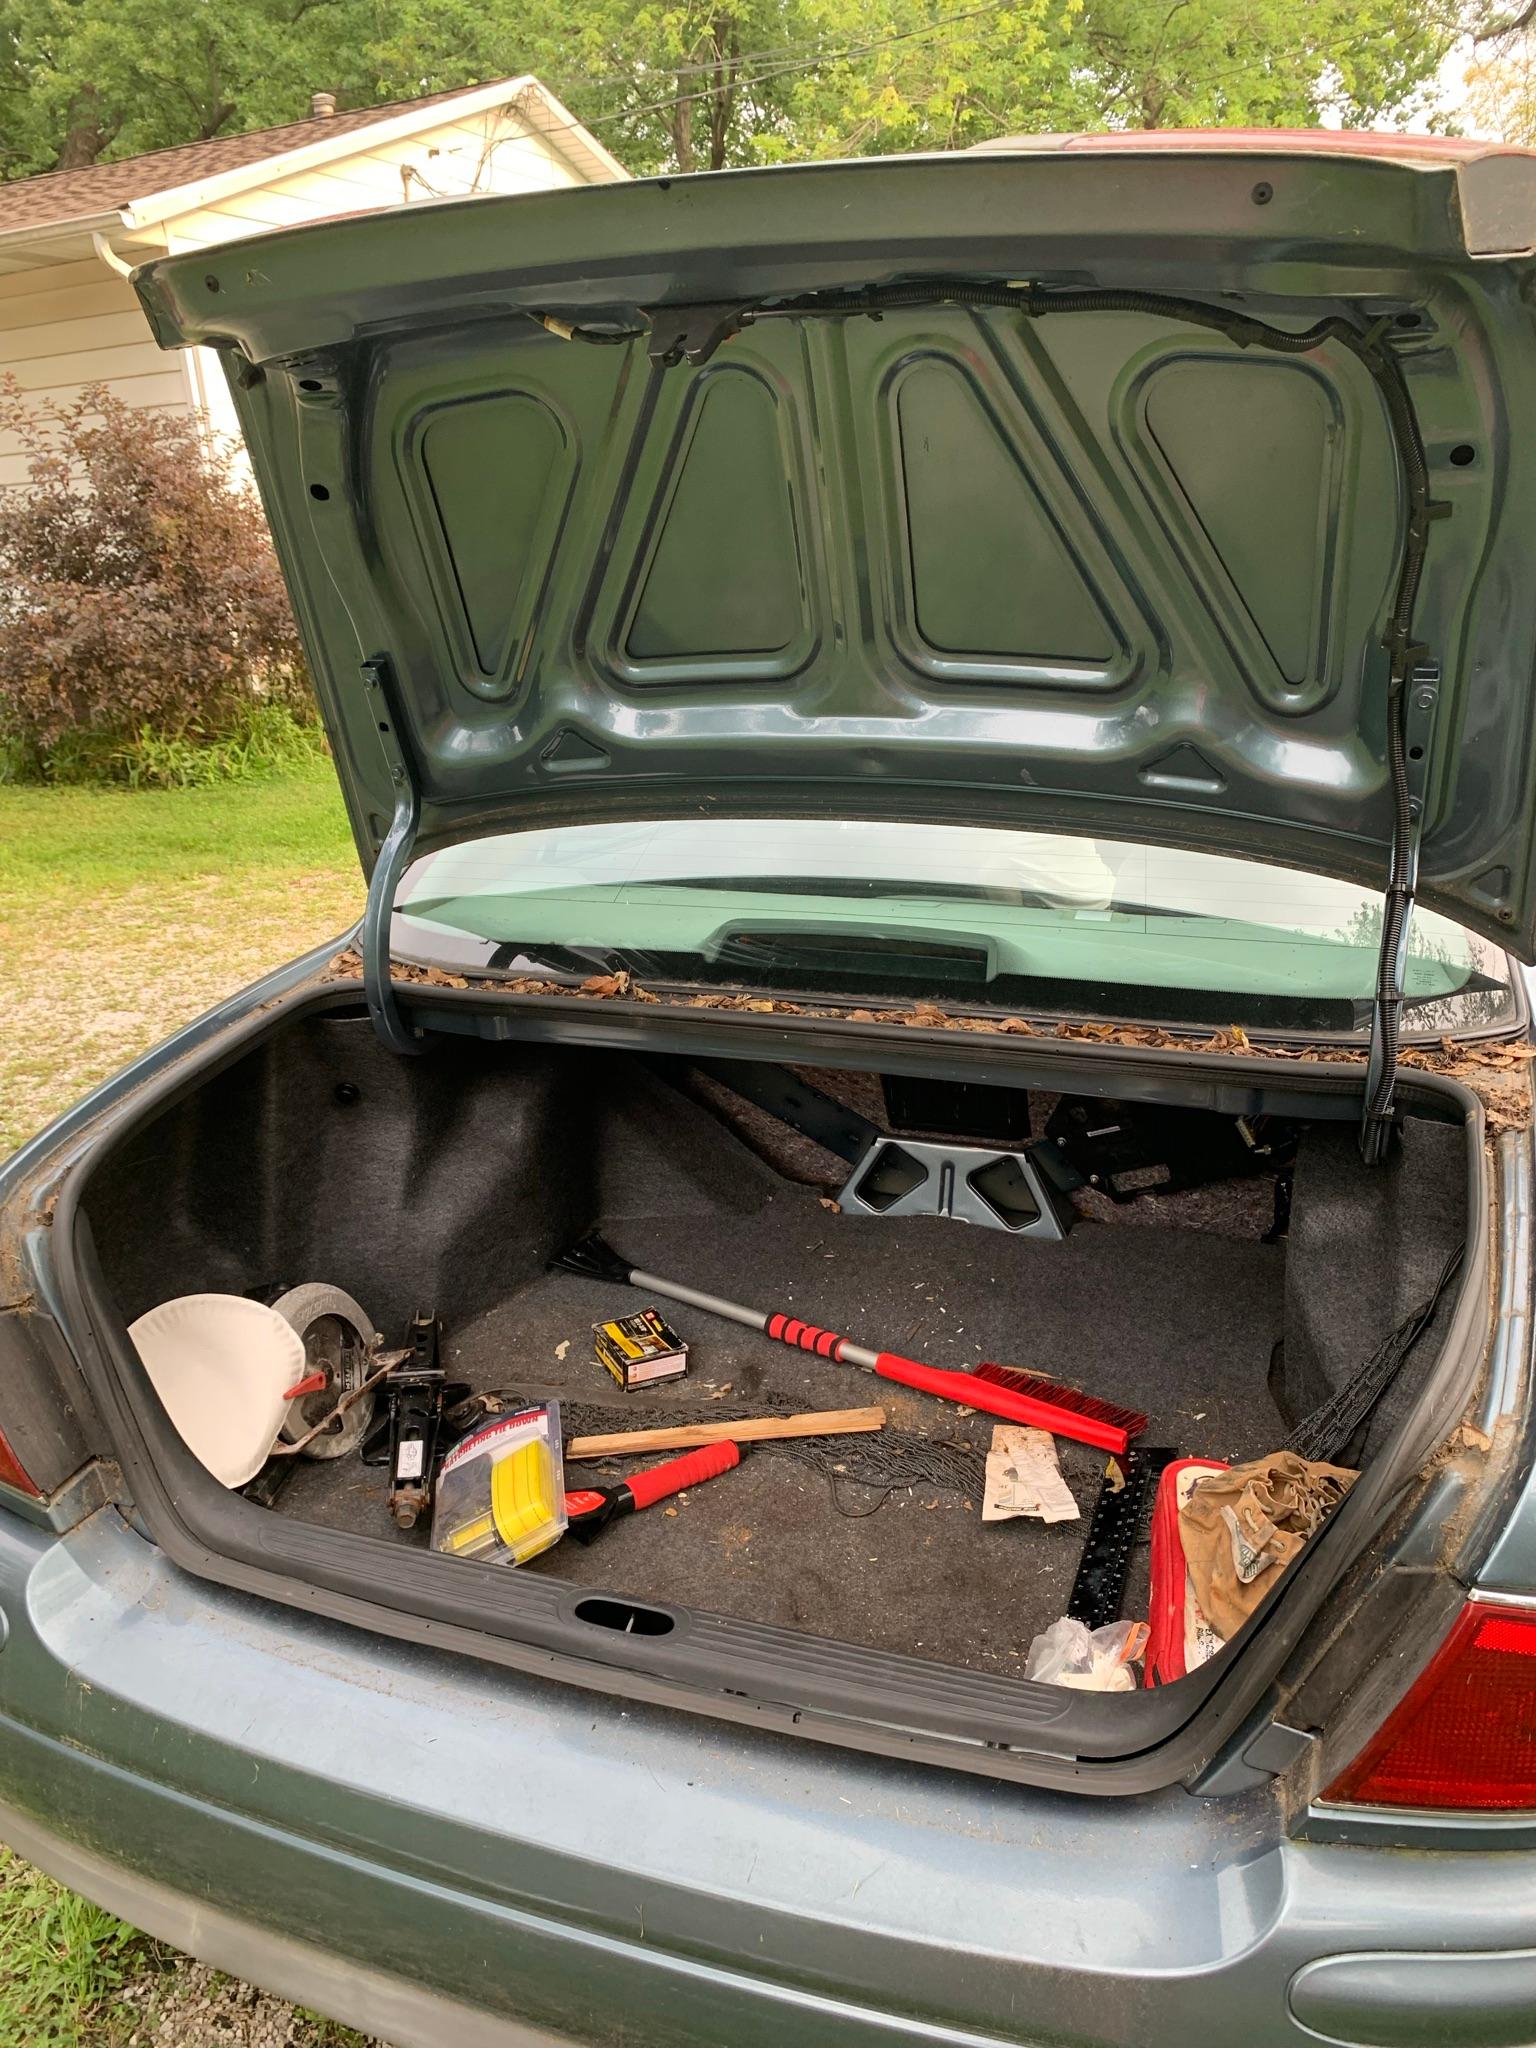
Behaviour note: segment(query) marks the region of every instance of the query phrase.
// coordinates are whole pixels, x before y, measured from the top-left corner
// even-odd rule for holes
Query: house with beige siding
[[[309,117],[284,126],[190,144],[116,162],[0,183],[0,375],[9,372],[37,400],[73,401],[84,386],[103,382],[130,405],[198,412],[216,431],[233,433],[234,422],[220,370],[206,350],[164,355],[155,345],[127,278],[132,267],[162,253],[214,246],[319,219],[436,199],[616,180],[628,175],[613,157],[536,79],[527,76],[367,109],[338,111],[330,94],[315,93]],[[24,473],[15,445],[0,437],[0,488],[18,482]]]

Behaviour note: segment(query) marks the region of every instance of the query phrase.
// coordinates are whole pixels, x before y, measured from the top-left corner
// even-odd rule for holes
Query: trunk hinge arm
[[[391,923],[399,884],[412,858],[420,817],[420,793],[399,740],[400,725],[387,658],[378,655],[361,663],[361,673],[394,793],[392,820],[371,872],[362,924],[360,949],[367,1007],[375,1029],[385,1046],[398,1053],[417,1054],[423,1050],[423,1032],[404,1021],[395,999],[391,973]]]
[[[1388,746],[1400,745],[1407,798],[1405,819],[1400,815],[1390,848],[1390,876],[1385,896],[1360,1138],[1361,1152],[1367,1164],[1380,1164],[1386,1155],[1393,1123],[1393,1103],[1412,914],[1415,900],[1433,728],[1440,696],[1441,669],[1425,661],[1409,668],[1388,712],[1396,728]]]

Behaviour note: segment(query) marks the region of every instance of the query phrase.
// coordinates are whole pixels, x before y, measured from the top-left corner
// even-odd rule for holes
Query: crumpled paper
[[[1055,1437],[1045,1430],[1014,1424],[998,1424],[993,1428],[992,1443],[986,1459],[982,1513],[983,1522],[1028,1516],[1049,1523],[1078,1519],[1081,1512],[1061,1473]]]

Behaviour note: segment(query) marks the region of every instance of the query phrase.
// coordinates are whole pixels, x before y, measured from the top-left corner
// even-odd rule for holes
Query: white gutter
[[[11,229],[0,228],[0,247],[19,246],[42,241],[51,241],[75,236],[94,235],[99,231],[106,232],[125,227],[128,223],[125,215],[116,209],[65,220],[52,220],[46,223]]]
[[[91,238],[93,249],[102,262],[125,279],[132,277],[134,266],[124,260],[112,246],[106,234],[101,231],[94,231]]]

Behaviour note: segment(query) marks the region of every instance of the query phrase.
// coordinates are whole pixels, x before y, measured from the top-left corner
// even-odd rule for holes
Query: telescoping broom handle
[[[631,1271],[631,1284],[646,1293],[655,1293],[762,1332],[775,1340],[837,1362],[845,1363],[893,1378],[900,1376],[884,1368],[899,1365],[947,1382],[963,1381],[967,1390],[963,1398],[970,1401],[970,1375],[938,1371],[890,1353],[878,1352],[828,1330],[778,1313],[769,1314],[637,1269]]]
[[[1117,1455],[1125,1452],[1129,1439],[1126,1430],[1022,1395],[968,1373],[934,1368],[903,1356],[862,1346],[834,1332],[780,1313],[768,1313],[635,1268],[623,1268],[630,1285],[756,1330],[775,1340],[826,1359],[871,1371],[883,1378],[1012,1421],[1062,1434]]]

